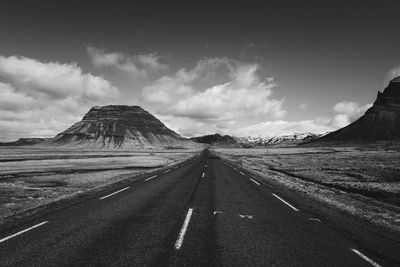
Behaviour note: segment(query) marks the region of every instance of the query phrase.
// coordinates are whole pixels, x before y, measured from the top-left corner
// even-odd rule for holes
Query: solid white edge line
[[[369,263],[373,266],[378,267],[382,267],[382,266],[371,259],[356,249],[352,248],[349,248],[350,250],[356,254]]]
[[[23,230],[11,235],[6,237],[2,239],[0,239],[0,243],[1,243],[10,239],[24,233],[29,231],[40,226],[45,224],[49,222],[50,221],[45,221],[43,222],[42,222],[33,226]]]
[[[275,197],[291,208],[297,212],[299,211],[298,209],[286,201],[281,198],[277,195],[273,193],[274,198]]]
[[[260,186],[260,183],[255,180],[251,178],[250,179],[250,180],[259,186]]]
[[[184,237],[188,227],[190,220],[191,217],[193,212],[193,208],[189,208],[189,209],[186,216],[185,220],[180,232],[177,240],[175,244],[175,249],[178,250],[180,249],[183,243]]]
[[[150,177],[146,179],[144,180],[147,181],[148,181],[152,179],[157,177],[157,175],[155,175]]]
[[[121,192],[130,188],[131,187],[127,187],[125,188],[124,188],[115,192],[112,193],[108,195],[104,196],[100,198],[102,200],[107,198],[111,196]]]

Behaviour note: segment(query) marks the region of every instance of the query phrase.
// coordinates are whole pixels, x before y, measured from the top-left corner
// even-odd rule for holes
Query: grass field
[[[140,175],[188,159],[194,155],[197,151],[183,150],[156,150],[125,152],[127,151],[85,151],[50,149],[36,148],[9,147],[0,149],[0,220],[8,216],[58,200],[117,182],[126,179],[134,179]]]

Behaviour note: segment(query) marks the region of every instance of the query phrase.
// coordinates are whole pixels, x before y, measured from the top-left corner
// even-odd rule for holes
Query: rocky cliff
[[[390,81],[389,85],[385,88],[383,92],[379,92],[375,101],[372,107],[366,111],[366,113],[356,121],[343,128],[329,134],[317,140],[316,142],[362,142],[385,141],[400,141],[400,76]]]
[[[181,136],[165,126],[162,122],[148,112],[138,106],[111,105],[100,107],[94,107],[84,116],[82,120],[76,123],[66,130],[60,133],[54,138],[46,143],[46,145],[57,146],[92,148],[99,149],[103,148],[114,149],[131,149],[154,148],[186,148],[193,147],[195,143]]]

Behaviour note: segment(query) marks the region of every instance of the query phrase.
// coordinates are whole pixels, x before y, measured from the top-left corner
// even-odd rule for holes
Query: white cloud
[[[114,94],[118,94],[118,89],[111,85],[106,79],[89,74],[84,74],[81,69],[75,63],[69,64],[63,64],[56,62],[52,62],[44,63],[34,59],[23,57],[12,56],[8,57],[0,56],[0,77],[12,85],[17,92],[24,92],[26,95],[37,98],[44,98],[61,99],[66,97],[72,95],[83,100],[97,100]]]
[[[358,103],[349,101],[344,101],[336,104],[333,108],[333,110],[337,113],[342,113],[351,115],[352,114],[357,113],[360,108]]]
[[[120,93],[118,89],[105,79],[82,71],[76,64],[64,64],[56,62],[42,62],[29,58],[13,56],[8,57],[0,56],[0,106],[0,136],[12,139],[23,137],[36,136],[40,134],[53,135],[63,130],[80,119],[82,115],[93,105],[106,104],[118,98]]]
[[[386,75],[384,83],[384,86],[387,86],[388,84],[392,79],[400,76],[400,66],[396,66],[398,67],[395,67],[388,71],[388,73]]]
[[[170,113],[178,116],[182,116],[198,118],[228,120],[234,119],[239,120],[248,120],[261,119],[266,117],[279,118],[284,116],[285,112],[282,108],[283,100],[270,99],[272,84],[258,83],[253,86],[243,87],[237,87],[231,82],[223,84],[212,87],[203,92],[198,93],[188,98],[183,99],[179,101],[169,109]]]
[[[128,55],[123,53],[117,52],[106,52],[102,49],[97,48],[93,46],[87,46],[86,50],[89,55],[91,59],[93,64],[98,68],[107,67],[114,67],[120,70],[136,77],[137,78],[147,78],[151,72],[157,72],[166,69],[168,65],[160,62],[161,58],[157,53],[153,53],[133,55]]]
[[[173,74],[163,76],[148,85],[144,86],[142,90],[142,94],[145,102],[170,105],[181,99],[190,97],[197,93],[205,90],[215,85],[220,84],[220,80],[229,80],[229,75],[237,62],[224,58],[207,58],[199,61],[193,69],[187,70],[184,68],[180,69]]]
[[[283,117],[286,112],[283,108],[284,99],[272,99],[272,90],[276,85],[272,78],[261,80],[257,73],[259,66],[255,64],[248,64],[225,58],[207,58],[199,61],[192,70],[180,69],[173,75],[165,75],[153,83],[143,88],[143,100],[158,110],[158,115],[166,117],[170,126],[185,135],[191,135],[195,133],[215,131],[220,132],[225,132],[269,119],[278,119]]]
[[[367,109],[368,109],[373,105],[371,104],[367,104],[363,106],[361,106],[356,102],[347,101],[343,101],[336,104],[333,108],[333,110],[335,114],[331,122],[332,126],[339,128],[343,127],[349,124],[357,119],[365,113]]]
[[[29,110],[13,111],[1,110],[0,117],[0,137],[4,140],[12,141],[22,137],[51,137],[64,130],[82,118],[81,112],[87,112],[87,107],[77,109],[73,112],[67,112],[55,104],[53,105],[45,105],[41,107],[33,108]]]
[[[25,93],[19,93],[9,84],[4,83],[0,82],[0,106],[2,110],[12,110],[17,111],[23,109],[21,110],[26,110],[32,108],[35,104],[35,99],[26,95]]]

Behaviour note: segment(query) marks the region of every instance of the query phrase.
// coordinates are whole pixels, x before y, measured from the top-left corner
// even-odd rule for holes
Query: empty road
[[[397,266],[395,255],[391,258],[377,257],[373,251],[365,251],[350,239],[336,230],[332,229],[320,219],[303,210],[287,196],[275,192],[262,181],[238,169],[205,151],[199,157],[192,161],[149,176],[137,181],[93,195],[89,198],[59,210],[29,219],[16,226],[3,225],[0,231],[0,266],[325,266]]]

